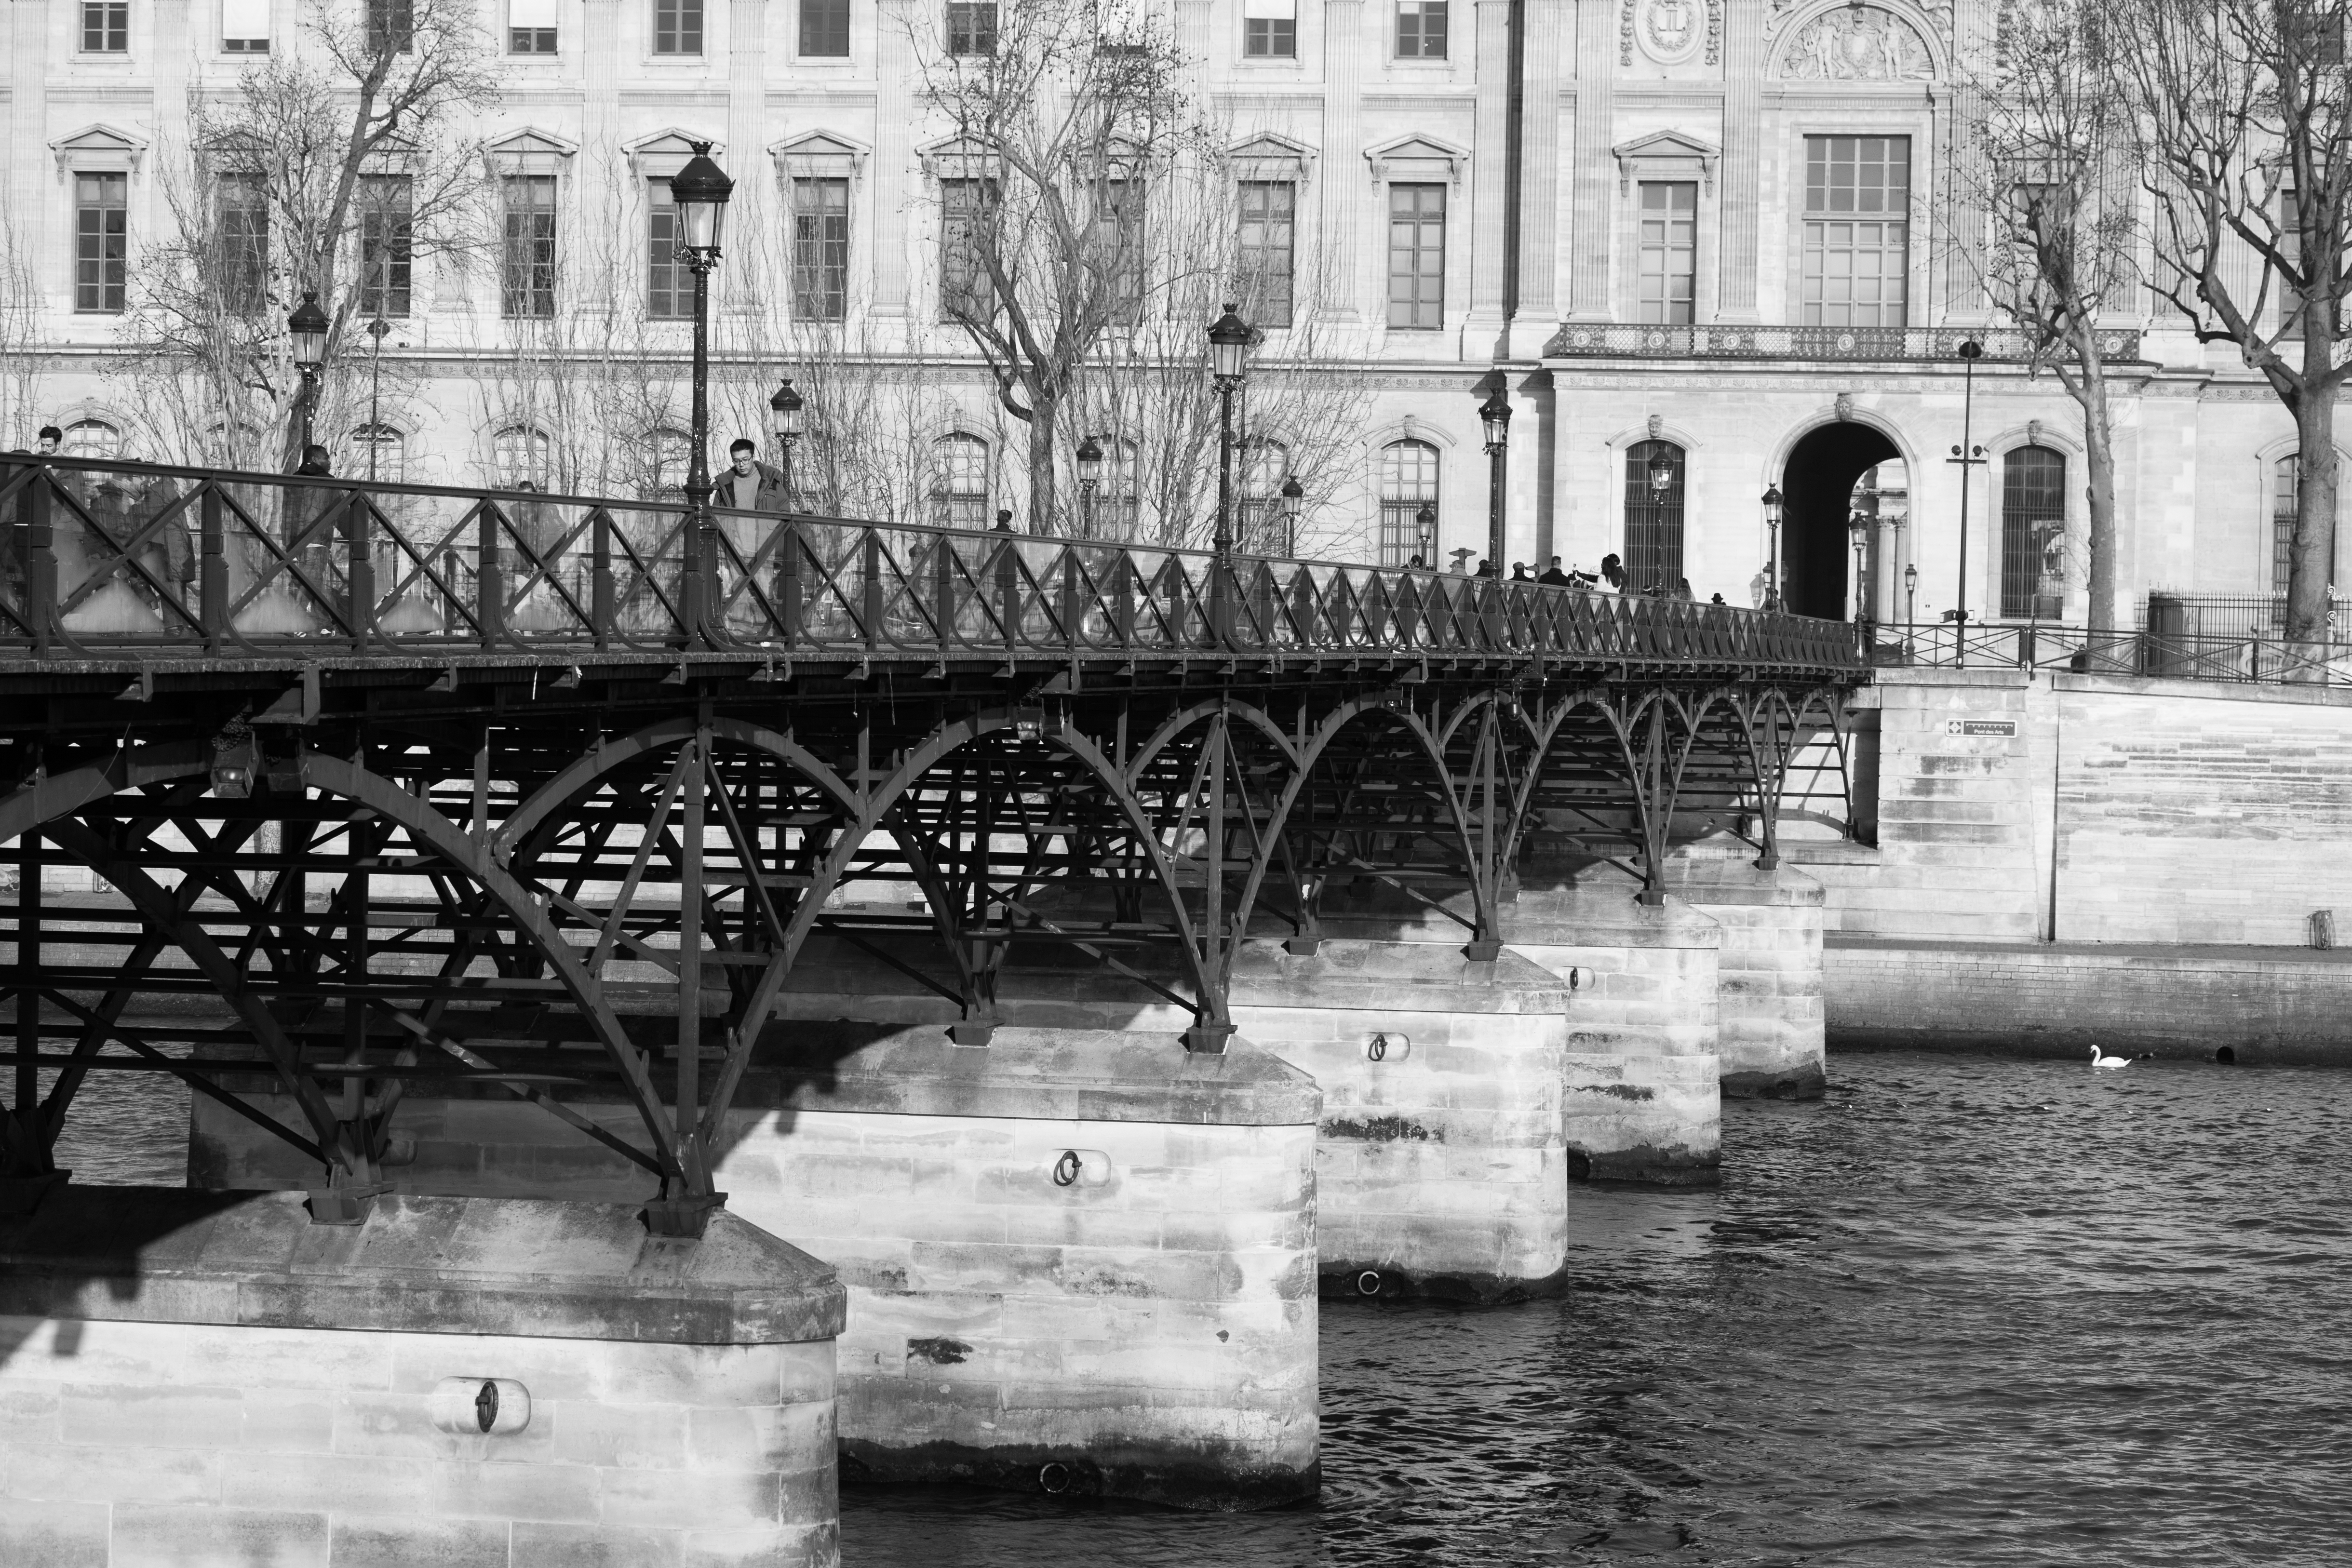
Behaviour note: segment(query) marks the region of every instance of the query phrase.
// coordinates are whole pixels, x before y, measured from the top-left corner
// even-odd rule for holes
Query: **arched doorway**
[[[1848,617],[1853,559],[1848,529],[1856,483],[1870,470],[1902,455],[1884,433],[1864,423],[1841,421],[1807,432],[1788,454],[1778,486],[1784,497],[1780,541],[1781,593],[1786,608],[1795,613],[1836,620]]]

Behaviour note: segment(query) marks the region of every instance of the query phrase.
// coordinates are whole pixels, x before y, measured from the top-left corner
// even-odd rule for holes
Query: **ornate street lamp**
[[[306,460],[309,447],[314,444],[313,423],[318,389],[331,328],[330,320],[319,306],[317,290],[306,290],[301,303],[289,315],[288,321],[294,362],[302,384],[300,420],[300,442]]]
[[[1857,508],[1851,513],[1849,522],[1850,541],[1854,551],[1853,598],[1853,622],[1865,623],[1872,619],[1870,601],[1864,576],[1864,561],[1872,524],[1871,516]]]
[[[691,402],[689,469],[686,486],[689,510],[683,549],[682,633],[686,646],[708,646],[707,612],[709,542],[713,526],[709,508],[712,487],[708,465],[709,429],[708,276],[721,256],[724,215],[734,184],[709,157],[710,142],[691,142],[693,156],[669,181],[681,241],[679,248],[694,277]]]
[[[1416,533],[1420,547],[1420,558],[1425,569],[1435,570],[1435,562],[1433,553],[1437,527],[1437,515],[1433,503],[1423,502],[1415,514]]]
[[[772,415],[772,431],[779,453],[786,507],[792,509],[794,496],[791,464],[793,444],[805,431],[804,400],[793,388],[790,378],[784,378],[778,391],[769,400]]]
[[[381,354],[383,340],[391,329],[388,321],[379,311],[369,323],[367,330],[373,341],[370,415],[368,436],[368,478],[372,481],[378,479],[378,452],[381,443],[380,400],[381,385]]]
[[[1675,468],[1670,459],[1661,453],[1654,456],[1647,469],[1648,481],[1654,497],[1662,499],[1674,484]]]
[[[1981,344],[1972,338],[1959,343],[1957,352],[1964,366],[1963,443],[1951,447],[1952,456],[1946,461],[1960,465],[1961,492],[1958,517],[1958,567],[1955,620],[1956,664],[1965,668],[1966,643],[1969,470],[1984,462],[1982,447],[1972,444],[1972,388],[1974,366],[1983,354]]]
[[[1304,489],[1294,474],[1286,476],[1278,493],[1280,499],[1279,507],[1284,527],[1285,546],[1284,554],[1286,559],[1297,559],[1297,528],[1303,507]]]
[[[1087,435],[1076,454],[1078,480],[1082,501],[1082,537],[1093,538],[1095,528],[1095,498],[1099,483],[1104,452],[1093,436]]]
[[[1242,385],[1252,329],[1238,317],[1236,305],[1229,302],[1209,330],[1213,373],[1220,400],[1220,459],[1219,497],[1213,547],[1221,562],[1230,556],[1233,545],[1231,513],[1232,455],[1232,397]]]
[[[1760,499],[1768,531],[1767,579],[1769,589],[1768,599],[1778,600],[1778,557],[1777,536],[1782,515],[1783,497],[1775,486],[1769,486]]]
[[[1486,450],[1489,459],[1489,535],[1487,559],[1497,580],[1501,579],[1505,540],[1505,466],[1508,427],[1512,412],[1501,376],[1497,375],[1488,396],[1479,408]]]

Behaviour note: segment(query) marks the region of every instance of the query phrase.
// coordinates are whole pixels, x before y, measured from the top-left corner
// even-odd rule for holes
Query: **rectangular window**
[[[2299,454],[2289,454],[2277,459],[2273,465],[2272,520],[2271,592],[2280,600],[2273,606],[2273,624],[2284,625],[2284,596],[2288,592],[2291,580],[2294,538],[2299,508]]]
[[[1097,196],[1090,225],[1090,253],[1106,274],[1115,320],[1131,326],[1139,319],[1146,282],[1146,256],[1143,239],[1143,185],[1139,180],[1108,181]]]
[[[1806,183],[1801,308],[1803,325],[1899,328],[1906,323],[1909,138],[1873,136],[1817,136],[1806,138]]]
[[[260,309],[267,297],[268,209],[265,182],[258,174],[223,174],[218,183],[218,269],[223,302],[231,310],[247,314]]]
[[[555,177],[551,175],[509,175],[501,180],[503,203],[502,315],[510,318],[547,318],[554,314],[555,248]]]
[[[850,10],[849,0],[800,0],[798,54],[803,57],[846,57],[849,54]]]
[[[415,23],[413,0],[367,0],[367,27],[369,47],[372,53],[395,52],[406,55],[414,51]]]
[[[648,259],[647,315],[656,319],[685,319],[692,315],[692,276],[678,248],[679,235],[677,210],[668,180],[665,178],[649,181],[646,187],[648,202],[647,255]]]
[[[1244,57],[1292,58],[1297,55],[1296,26],[1296,0],[1244,0]]]
[[[557,0],[509,0],[509,48],[510,53],[552,55],[558,52],[558,28]]]
[[[127,241],[127,175],[122,173],[77,174],[76,179],[76,311],[120,314],[125,308]]]
[[[1267,328],[1287,328],[1293,324],[1293,303],[1296,183],[1286,181],[1245,181],[1239,183],[1239,250],[1241,297],[1247,319]]]
[[[655,0],[654,53],[660,55],[698,56],[702,53],[703,16],[702,0]]]
[[[270,50],[269,0],[223,0],[221,48],[225,54],[267,55]]]
[[[942,312],[949,316],[986,314],[991,297],[991,288],[982,257],[982,230],[992,193],[989,181],[970,179],[942,180],[942,208],[940,268]]]
[[[361,245],[360,308],[362,314],[404,319],[410,314],[412,295],[413,195],[411,179],[405,175],[381,175],[363,178],[358,193]]]
[[[128,52],[128,0],[86,0],[81,8],[81,51],[87,53],[116,53]]]
[[[947,50],[951,55],[985,55],[994,53],[997,36],[998,10],[996,0],[950,0],[947,8]]]
[[[1445,207],[1446,186],[1436,183],[1393,183],[1390,186],[1388,259],[1389,283],[1388,325],[1392,329],[1437,330],[1443,327]]]
[[[1444,59],[1447,54],[1447,0],[1400,0],[1397,10],[1396,57],[1400,58]]]
[[[1645,182],[1639,185],[1638,279],[1638,320],[1644,323],[1686,325],[1694,322],[1696,183],[1685,182]]]
[[[796,178],[793,183],[793,311],[797,319],[836,323],[845,319],[849,239],[848,180],[842,178]]]

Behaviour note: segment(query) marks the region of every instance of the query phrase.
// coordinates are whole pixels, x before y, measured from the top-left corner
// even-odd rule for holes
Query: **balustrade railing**
[[[2013,669],[2253,684],[2352,684],[2352,643],[2290,643],[2276,632],[2212,635],[2138,629],[2095,632],[2084,628],[2046,623],[2011,624],[1971,623],[1963,628],[1948,623],[1886,624],[1873,627],[1871,658],[1874,665],[1948,668]]]
[[[0,455],[0,654],[281,656],[292,649],[419,658],[462,653],[577,657],[583,653],[715,648],[741,654],[1052,658],[1383,653],[1603,661],[1631,664],[1860,671],[1864,656],[1850,625],[1784,614],[1364,565],[1239,558],[1222,568],[1206,551],[714,508],[701,528],[683,504]]]
[[[1896,328],[1782,325],[1672,326],[1633,323],[1572,323],[1562,327],[1541,351],[1548,358],[1610,357],[1897,361],[1948,361],[1957,367],[1959,344],[1973,338],[1990,362],[2025,362],[2036,352],[2032,340],[2015,329]],[[2140,356],[2140,333],[2127,329],[2099,332],[2100,351],[2109,361],[2136,361]]]

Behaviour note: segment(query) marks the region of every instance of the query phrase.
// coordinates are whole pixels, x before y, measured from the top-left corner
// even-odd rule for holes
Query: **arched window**
[[[1289,473],[1290,451],[1281,441],[1265,440],[1249,442],[1241,454],[1241,494],[1238,537],[1244,553],[1286,558],[1292,553],[1295,542],[1288,538],[1281,513],[1279,490]]]
[[[545,432],[526,425],[511,425],[499,430],[493,438],[493,486],[510,490],[527,480],[543,491],[548,488],[551,460],[551,440]]]
[[[2026,445],[2011,450],[2003,458],[2001,501],[2001,615],[2006,618],[2055,619],[2063,614],[2063,543],[2067,465],[2064,455],[2045,446]]]
[[[395,484],[404,482],[404,437],[394,427],[378,424],[358,426],[351,432],[349,455],[341,471],[352,476]]]
[[[1416,515],[1424,505],[1435,509],[1439,502],[1440,455],[1436,446],[1416,440],[1403,440],[1390,444],[1382,449],[1381,475],[1381,562],[1384,565],[1402,565],[1423,550],[1417,533]],[[1435,569],[1438,544],[1433,531],[1425,565]]]
[[[1081,521],[1090,538],[1124,540],[1134,540],[1139,528],[1139,463],[1136,444],[1121,436],[1099,434],[1092,437],[1102,455],[1097,486],[1087,516]]]
[[[96,461],[112,461],[121,456],[122,434],[117,426],[100,419],[83,419],[64,427],[60,455],[68,457]]]
[[[1684,577],[1684,530],[1686,455],[1683,447],[1666,440],[1640,441],[1628,449],[1625,463],[1625,532],[1622,562],[1626,575],[1625,592],[1644,593],[1655,586],[1673,591]]]
[[[931,491],[935,521],[939,526],[980,528],[989,526],[988,448],[982,439],[956,433],[940,438],[933,444]]]
[[[676,500],[682,495],[691,459],[691,435],[674,427],[656,427],[643,433],[636,444],[635,488],[639,498],[648,500]]]

